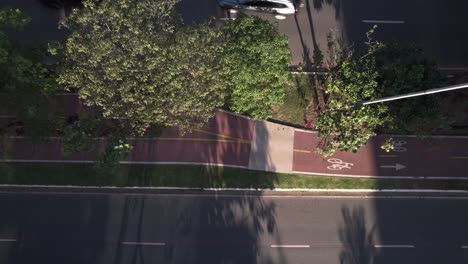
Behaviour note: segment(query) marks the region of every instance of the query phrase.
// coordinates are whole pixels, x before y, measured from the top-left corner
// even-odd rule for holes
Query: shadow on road
[[[6,194],[1,197],[1,207],[6,212],[0,219],[0,230],[2,238],[9,237],[14,238],[18,241],[10,243],[9,252],[4,252],[0,257],[0,263],[96,263],[101,257],[106,246],[106,227],[108,219],[109,207],[106,199],[95,199],[91,196],[77,200],[78,196],[39,195],[31,200],[31,195],[10,195]]]
[[[339,237],[343,245],[339,258],[340,260],[340,264],[372,264],[373,262],[374,251],[372,238],[374,232],[374,228],[368,230],[365,219],[365,213],[362,207],[351,207],[344,206],[341,212],[342,214],[343,222],[339,230]]]

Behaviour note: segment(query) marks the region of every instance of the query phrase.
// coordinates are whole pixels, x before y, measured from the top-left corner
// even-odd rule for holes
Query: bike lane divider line
[[[294,152],[305,153],[311,153],[313,152],[309,150],[299,149],[294,149]]]
[[[392,155],[388,154],[390,155],[377,155],[381,158],[394,158],[398,156],[396,155]]]
[[[203,138],[192,138],[174,137],[176,138],[168,137],[160,137],[156,139],[156,141],[160,140],[161,141],[197,141],[216,142],[220,142],[235,143],[239,143],[244,144],[248,142],[239,142],[234,140],[219,138],[215,139]]]
[[[468,156],[451,156],[450,159],[468,159]]]
[[[225,135],[217,133],[207,131],[200,129],[193,129],[193,131],[195,131],[206,134],[211,135],[213,135],[227,140],[238,141],[240,143],[250,143],[251,141],[246,139],[242,139]]]

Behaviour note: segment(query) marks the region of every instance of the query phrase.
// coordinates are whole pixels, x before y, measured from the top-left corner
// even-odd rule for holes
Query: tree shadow
[[[374,263],[373,260],[374,251],[373,244],[373,240],[374,228],[367,230],[363,207],[348,208],[350,207],[342,207],[341,214],[342,212],[343,222],[339,230],[339,237],[343,245],[340,255],[340,264],[370,264]]]
[[[313,5],[314,9],[319,10],[321,10],[322,9],[324,4],[333,6],[335,9],[335,18],[339,19],[340,18],[341,4],[341,0],[313,0]],[[307,2],[309,2],[308,0]]]
[[[0,256],[1,263],[95,263],[102,256],[106,243],[106,226],[108,219],[108,202],[107,198],[84,197],[76,199],[79,195],[31,194],[1,194],[0,207],[8,214],[3,214],[0,220],[0,233],[5,237],[17,240],[11,243],[9,250]]]

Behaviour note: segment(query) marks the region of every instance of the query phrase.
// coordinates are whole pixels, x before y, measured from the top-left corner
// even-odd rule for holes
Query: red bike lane
[[[296,130],[295,134],[293,160],[293,171],[298,173],[322,175],[358,177],[372,177],[376,176],[394,178],[438,178],[446,179],[457,178],[468,178],[468,173],[465,167],[468,162],[468,137],[434,137],[422,139],[411,136],[394,136],[394,150],[385,153],[380,147],[384,137],[374,137],[363,147],[355,153],[345,152],[337,152],[333,156],[325,158],[314,152],[320,141],[316,133]]]
[[[249,162],[251,142],[253,137],[254,123],[249,119],[217,110],[215,117],[211,119],[205,127],[183,135],[175,128],[168,128],[163,131],[160,136],[153,138],[129,138],[128,142],[134,147],[126,161],[146,163],[184,163],[213,164],[243,167],[247,167]],[[105,139],[94,139],[92,150],[64,157],[61,152],[60,138],[51,138],[49,143],[35,144],[24,138],[18,137],[11,140],[13,144],[9,148],[8,160],[15,161],[65,161],[72,162],[95,161],[104,150],[106,144]]]

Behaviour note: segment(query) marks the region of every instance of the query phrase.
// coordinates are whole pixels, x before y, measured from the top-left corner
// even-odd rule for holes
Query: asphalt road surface
[[[203,264],[236,263],[276,263],[365,264],[468,263],[468,203],[466,199],[356,198],[324,197],[260,197],[224,196],[219,193],[215,196],[167,195],[60,193],[53,194],[35,193],[0,193],[0,263],[46,263],[50,264],[77,263],[199,263]]]
[[[338,0],[303,0],[304,6],[296,16],[289,16],[284,20],[276,20],[273,15],[250,12],[272,21],[278,22],[280,31],[288,36],[292,53],[292,64],[296,65],[311,60],[315,50],[319,50],[326,55],[327,51],[327,36],[332,30],[343,36],[344,40],[349,44],[358,49],[364,48],[365,34],[373,25],[379,25],[373,39],[383,41],[390,41],[395,40],[405,44],[413,43],[423,48],[427,57],[437,61],[440,68],[448,70],[468,70],[468,20],[466,16],[468,8],[468,1],[462,0],[414,0],[410,1],[402,0],[391,1],[387,0],[358,0],[354,1]]]
[[[428,57],[436,60],[441,68],[456,70],[468,70],[468,20],[466,16],[468,8],[468,1],[462,0],[414,0],[410,1],[402,0],[357,0],[353,1],[337,0],[303,0],[304,6],[296,16],[289,16],[284,20],[276,20],[273,15],[249,12],[279,23],[279,28],[281,32],[288,36],[292,53],[291,64],[295,65],[306,62],[311,60],[315,49],[327,54],[327,36],[332,29],[343,35],[344,39],[355,47],[362,48],[365,37],[365,32],[375,24],[379,26],[375,36],[379,40],[387,41],[396,40],[405,43],[415,43],[424,49]],[[57,24],[59,17],[59,11],[42,6],[39,0],[0,0],[0,7],[10,7],[19,8],[32,18],[32,23],[20,34],[15,34],[21,43],[29,44],[63,39],[66,33],[57,29]],[[212,17],[220,24],[228,17],[227,13],[219,7],[217,0],[181,0],[177,7],[177,11],[181,13],[186,23],[205,21]]]

